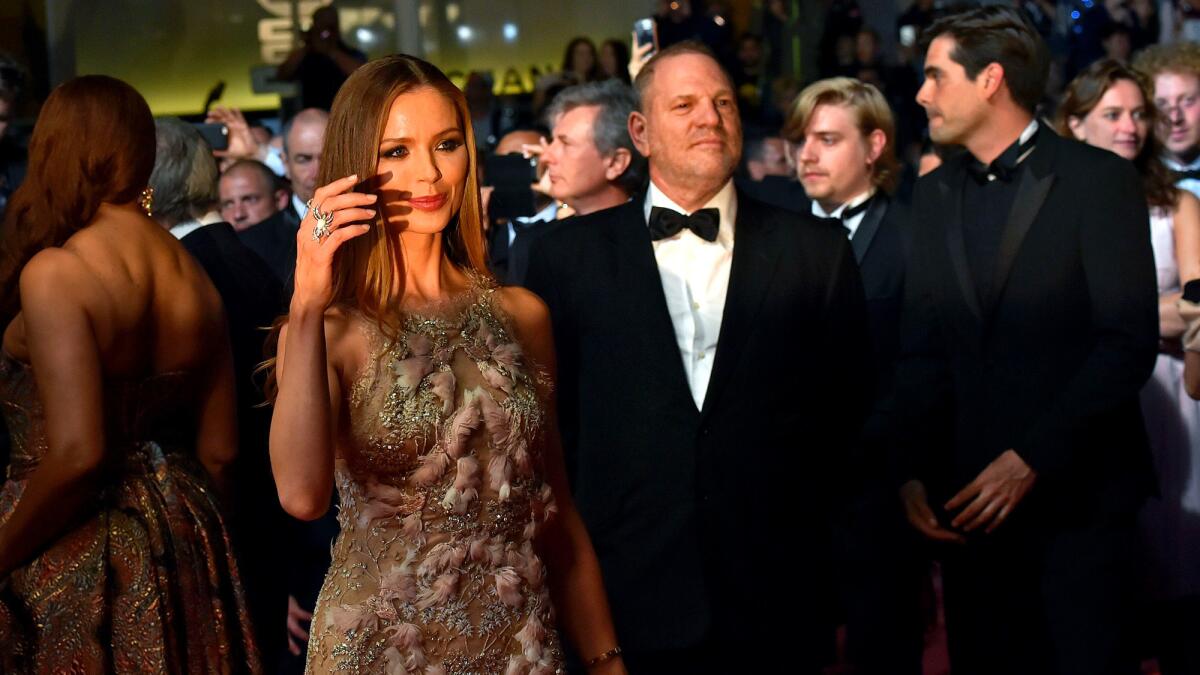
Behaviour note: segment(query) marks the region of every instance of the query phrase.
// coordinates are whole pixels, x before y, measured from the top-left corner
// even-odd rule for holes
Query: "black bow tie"
[[[1196,180],[1200,180],[1200,168],[1177,171],[1173,172],[1176,179],[1178,181],[1190,179]]]
[[[658,207],[652,207],[649,220],[649,230],[653,240],[658,240],[674,236],[685,228],[690,230],[699,237],[707,241],[712,242],[718,238],[720,211],[716,208],[707,208],[697,211],[690,215],[686,215],[670,209]]]
[[[1030,137],[1023,142],[1017,141],[989,164],[985,165],[977,159],[972,159],[967,165],[968,172],[980,185],[985,185],[993,180],[1005,182],[1010,182],[1021,163],[1035,145],[1040,131],[1040,126]]]

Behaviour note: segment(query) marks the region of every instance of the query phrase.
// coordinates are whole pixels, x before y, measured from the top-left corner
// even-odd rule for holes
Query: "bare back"
[[[62,305],[78,305],[88,316],[105,378],[137,379],[169,371],[203,371],[222,358],[218,348],[226,349],[224,317],[220,298],[205,273],[176,239],[155,222],[129,209],[104,205],[93,222],[70,238],[54,255],[57,271],[70,277],[70,292],[61,298]],[[29,349],[25,318],[33,312],[56,312],[62,307],[56,306],[25,306],[4,333],[4,347],[16,358],[28,361]]]

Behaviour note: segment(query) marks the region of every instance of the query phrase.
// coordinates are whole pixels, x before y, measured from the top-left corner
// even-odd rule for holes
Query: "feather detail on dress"
[[[478,399],[484,423],[492,439],[492,448],[502,448],[507,446],[511,437],[511,427],[509,414],[491,395],[483,394]]]
[[[447,573],[437,578],[429,589],[421,593],[417,606],[422,610],[438,605],[445,604],[450,598],[456,594],[458,581],[458,573]]]
[[[513,394],[513,384],[511,379],[496,368],[482,364],[480,364],[480,369],[484,380],[488,385],[509,395]]]
[[[344,634],[348,631],[368,629],[377,630],[379,618],[370,608],[363,605],[342,605],[331,608],[330,619],[333,628],[340,634]]]
[[[448,425],[448,432],[445,438],[446,452],[452,459],[457,459],[464,454],[466,442],[472,433],[481,424],[481,417],[478,403],[474,395],[465,395],[463,405],[455,412]]]
[[[461,492],[479,485],[480,475],[480,469],[478,461],[474,456],[461,457],[457,462],[457,468],[454,486]]]
[[[456,383],[456,379],[451,371],[441,371],[431,374],[428,379],[430,391],[443,402],[443,406],[442,415],[449,415],[453,409],[453,402]]]
[[[520,607],[524,602],[524,598],[521,592],[521,578],[515,569],[511,567],[504,567],[495,572],[495,582],[497,594],[502,602],[511,607]]]
[[[415,578],[398,566],[388,571],[380,580],[380,597],[388,601],[399,601],[403,603],[411,602],[416,599],[417,589]]]
[[[414,484],[421,487],[425,487],[435,484],[444,474],[449,467],[452,461],[447,453],[435,448],[421,458],[421,465],[412,475],[411,479]]]
[[[531,614],[524,626],[515,636],[522,649],[525,660],[534,665],[542,659],[542,642],[545,637],[545,630],[542,623],[535,614]]]
[[[526,671],[526,662],[522,655],[511,655],[507,667],[505,671],[505,675],[524,675]]]

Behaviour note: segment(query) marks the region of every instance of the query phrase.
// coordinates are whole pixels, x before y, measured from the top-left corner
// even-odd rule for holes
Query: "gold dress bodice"
[[[448,306],[424,315],[408,315],[397,338],[385,338],[375,327],[365,327],[372,354],[352,388],[349,405],[351,444],[335,464],[341,532],[333,546],[332,563],[319,596],[310,631],[308,671],[318,673],[553,673],[561,671],[561,656],[542,562],[532,547],[538,528],[555,510],[550,488],[542,479],[540,452],[544,411],[536,376],[496,307],[491,286],[478,279],[471,290]]]

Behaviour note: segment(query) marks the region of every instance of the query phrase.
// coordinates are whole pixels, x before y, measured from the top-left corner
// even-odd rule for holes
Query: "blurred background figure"
[[[12,58],[0,51],[0,220],[3,219],[8,200],[24,179],[26,168],[26,150],[13,135],[7,132],[17,113],[17,105],[24,93],[26,86],[27,74]]]
[[[1116,60],[1101,60],[1089,66],[1069,84],[1059,111],[1059,132],[1110,151],[1134,163],[1141,176],[1150,211],[1150,237],[1154,252],[1159,297],[1160,351],[1153,374],[1141,394],[1142,410],[1159,480],[1159,496],[1150,500],[1142,512],[1141,523],[1149,566],[1147,606],[1145,610],[1146,634],[1153,642],[1164,675],[1200,672],[1200,648],[1194,639],[1200,618],[1200,549],[1178,542],[1200,542],[1200,404],[1186,393],[1181,338],[1187,328],[1179,309],[1182,287],[1200,276],[1200,200],[1186,190],[1179,189],[1161,158],[1160,144],[1153,134],[1157,115],[1152,99],[1152,85],[1142,76]]]
[[[1163,161],[1174,173],[1178,186],[1200,197],[1200,44],[1188,42],[1153,46],[1140,53],[1133,63],[1136,69],[1151,79],[1153,84],[1153,102],[1158,111],[1159,126],[1155,131],[1163,148]]]
[[[283,626],[286,618],[285,557],[280,555],[287,543],[283,536],[287,519],[275,495],[267,445],[271,410],[261,405],[265,399],[254,379],[254,371],[263,358],[264,331],[284,309],[282,286],[261,258],[239,241],[233,225],[221,220],[218,209],[216,164],[211,149],[193,126],[176,118],[167,117],[156,120],[157,152],[149,183],[156,196],[153,218],[180,240],[213,282],[224,306],[236,380],[239,455],[230,469],[229,525],[260,650],[268,662],[283,649]]]
[[[348,46],[342,39],[338,12],[335,6],[331,4],[319,8],[313,13],[310,28],[300,35],[302,44],[293,51],[277,69],[276,77],[281,80],[296,80],[300,86],[302,107],[329,110],[340,86],[353,71],[367,61],[365,54]]]
[[[221,174],[219,182],[219,204],[222,218],[240,232],[264,221],[290,204],[290,193],[279,182],[279,178],[264,164],[255,160],[238,160]]]

